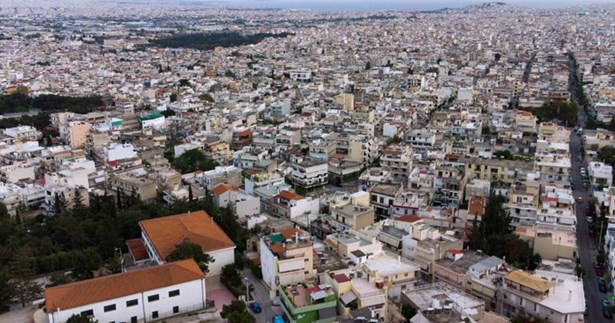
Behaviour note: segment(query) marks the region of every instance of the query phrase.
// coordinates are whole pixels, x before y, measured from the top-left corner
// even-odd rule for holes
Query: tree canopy
[[[37,110],[47,112],[68,111],[83,114],[91,112],[104,105],[102,97],[98,96],[85,96],[81,97],[77,96],[41,95],[35,97],[31,97],[26,93],[20,92],[16,92],[8,95],[0,95],[0,113],[4,113],[25,112],[31,110]]]
[[[201,150],[197,149],[193,149],[185,152],[180,156],[174,159],[173,164],[175,168],[179,170],[182,174],[189,173],[196,171],[196,170],[207,171],[214,169],[219,164],[215,161],[207,158]]]
[[[526,242],[522,240],[510,230],[511,219],[503,205],[506,200],[502,195],[491,195],[485,209],[485,212],[479,224],[475,219],[472,232],[469,236],[469,240],[468,245],[470,249],[483,251],[487,254],[502,258],[520,268],[527,269],[525,268],[533,269],[540,261],[540,255],[533,255],[533,251]]]
[[[235,31],[223,31],[225,32],[209,33],[178,34],[167,38],[158,39],[149,41],[154,45],[159,47],[182,48],[192,48],[202,50],[211,50],[217,47],[233,47],[245,45],[256,44],[267,38],[284,38],[294,34],[285,32],[276,34],[268,33],[259,33],[248,35],[244,35]]]
[[[577,124],[578,112],[578,108],[576,104],[572,102],[553,102],[538,108],[534,108],[530,110],[538,119],[539,122],[553,121],[558,120],[563,124],[570,126],[574,126]]]
[[[221,312],[221,317],[227,319],[229,323],[254,323],[254,318],[247,310],[246,305],[243,301],[235,300],[230,304],[224,305]]]
[[[166,261],[169,262],[193,258],[200,268],[205,274],[209,273],[209,268],[208,264],[213,262],[216,260],[208,254],[204,253],[201,246],[197,244],[193,243],[188,239],[186,239],[180,244],[176,246],[172,253],[167,256]]]

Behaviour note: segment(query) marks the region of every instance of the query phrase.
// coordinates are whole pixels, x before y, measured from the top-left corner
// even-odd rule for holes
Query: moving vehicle
[[[262,310],[260,303],[258,301],[254,301],[249,304],[250,309],[255,313],[260,313]]]
[[[583,202],[583,198],[580,196],[578,196],[576,200],[577,200],[577,203],[582,203]]]

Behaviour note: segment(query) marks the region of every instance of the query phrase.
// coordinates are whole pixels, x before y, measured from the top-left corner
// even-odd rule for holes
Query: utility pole
[[[248,277],[244,277],[244,279],[246,287],[246,303],[249,303],[249,281]]]

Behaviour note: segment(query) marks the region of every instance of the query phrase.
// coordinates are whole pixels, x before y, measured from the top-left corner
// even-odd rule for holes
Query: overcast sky
[[[460,7],[468,4],[483,3],[489,1],[465,0],[378,0],[227,0],[228,3],[252,7],[287,8],[303,8],[319,10],[345,10],[349,11],[360,10],[379,10],[394,9],[425,10],[436,9],[446,7]],[[615,0],[508,0],[503,2],[527,6],[546,8],[558,8],[580,4],[603,3],[615,3]]]

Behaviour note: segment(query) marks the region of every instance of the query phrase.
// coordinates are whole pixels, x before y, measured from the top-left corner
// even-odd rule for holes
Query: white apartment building
[[[163,265],[86,280],[45,289],[45,308],[49,323],[64,323],[73,315],[79,315],[90,316],[99,322],[126,322],[137,323],[157,320],[206,308],[206,291],[205,276],[192,258]]]
[[[8,128],[3,131],[5,135],[12,138],[16,140],[37,140],[41,137],[42,133],[32,126],[23,125],[15,127],[11,128]]]
[[[121,143],[111,143],[110,145],[104,148],[104,157],[107,162],[119,160],[137,158],[137,153],[133,145],[129,143],[119,144]]]
[[[612,166],[606,164],[601,162],[590,162],[588,168],[588,174],[591,180],[592,187],[608,187],[612,186]]]
[[[304,161],[304,162],[291,165],[291,178],[294,184],[305,189],[309,189],[326,185],[328,178],[328,163],[321,161]]]

